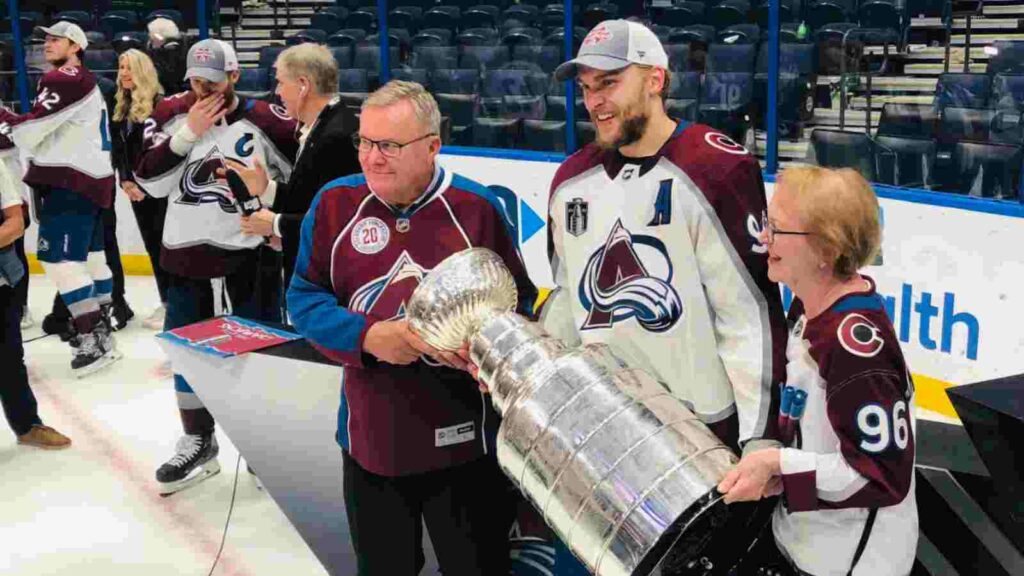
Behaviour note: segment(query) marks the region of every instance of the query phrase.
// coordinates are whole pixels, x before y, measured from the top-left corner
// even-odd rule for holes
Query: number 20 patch
[[[351,236],[351,241],[354,248],[359,252],[363,254],[375,254],[381,251],[387,246],[390,236],[390,232],[387,226],[381,219],[374,217],[368,217],[358,222],[353,228]]]

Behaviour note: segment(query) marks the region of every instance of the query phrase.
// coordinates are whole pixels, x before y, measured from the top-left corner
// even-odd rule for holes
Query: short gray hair
[[[387,107],[405,100],[409,100],[420,123],[434,134],[440,134],[441,115],[436,100],[420,83],[398,80],[392,80],[369,95],[362,104],[361,110],[371,107]]]
[[[303,43],[286,49],[279,54],[276,60],[275,66],[291,79],[302,77],[308,78],[314,90],[321,95],[331,95],[338,91],[339,76],[337,63],[332,54],[325,46],[313,43]]]

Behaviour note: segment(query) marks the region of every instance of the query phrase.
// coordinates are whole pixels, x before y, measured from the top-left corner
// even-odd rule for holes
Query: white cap
[[[555,79],[561,81],[575,76],[579,65],[605,71],[617,70],[632,64],[647,65],[668,69],[668,57],[660,41],[652,31],[638,22],[617,19],[601,22],[591,30],[583,41],[575,59],[566,62],[557,67],[554,73]]]
[[[67,21],[59,21],[49,27],[38,26],[36,29],[50,36],[65,38],[77,44],[83,51],[88,47],[88,41],[84,32],[78,25]]]

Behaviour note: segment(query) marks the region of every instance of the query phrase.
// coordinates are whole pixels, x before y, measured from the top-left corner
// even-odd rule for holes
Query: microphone
[[[239,208],[245,216],[249,216],[262,208],[262,204],[259,197],[252,195],[241,177],[236,171],[227,168],[225,171],[228,185],[232,193]]]

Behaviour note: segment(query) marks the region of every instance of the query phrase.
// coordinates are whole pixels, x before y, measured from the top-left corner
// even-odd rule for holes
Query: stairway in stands
[[[944,69],[946,31],[941,19],[936,17],[913,17],[911,25],[910,43],[905,54],[898,58],[900,72],[872,78],[871,103],[871,123],[873,131],[877,126],[884,103],[932,103],[937,79]],[[286,37],[308,27],[312,14],[320,7],[334,4],[333,0],[269,0],[266,6],[258,9],[243,9],[240,18],[236,8],[223,8],[221,14],[240,21],[236,28],[222,28],[222,38],[229,39],[234,37],[242,66],[257,66],[259,48],[271,44],[283,44]],[[997,40],[1024,40],[1024,0],[985,0],[982,15],[972,18],[969,72],[985,72],[988,56],[984,48]],[[834,107],[818,107],[800,138],[795,141],[785,138],[780,139],[779,154],[781,163],[798,162],[806,158],[807,139],[813,127],[839,127],[838,98],[833,98]],[[863,80],[852,90],[850,105],[845,114],[845,129],[863,130],[866,124],[868,100]],[[954,18],[950,48],[949,72],[964,72],[966,30],[966,17]],[[837,91],[839,76],[818,76],[818,84]],[[757,131],[757,153],[764,157],[766,139],[764,133]],[[882,47],[868,47],[867,52],[880,58]],[[273,30],[278,30],[284,35],[273,39]]]

